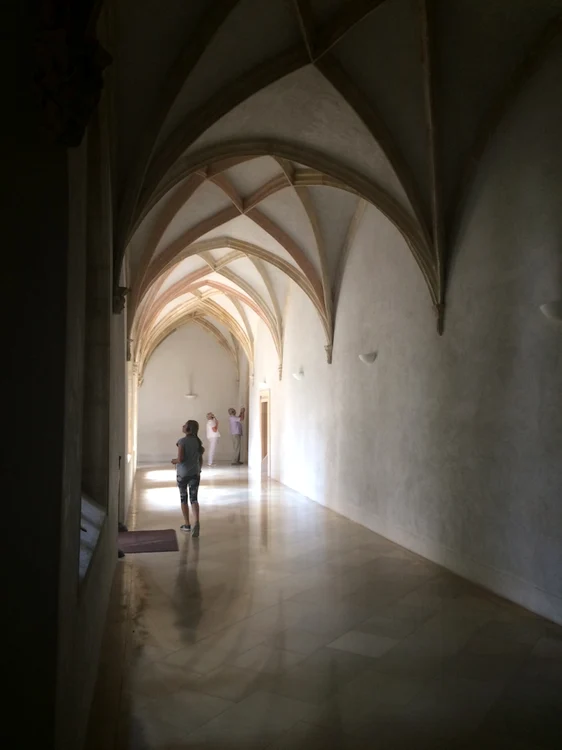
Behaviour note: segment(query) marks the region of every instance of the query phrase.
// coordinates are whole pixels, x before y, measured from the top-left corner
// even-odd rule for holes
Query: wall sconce
[[[375,351],[373,352],[360,354],[358,355],[361,362],[362,362],[369,365],[373,364],[377,358],[378,354],[379,353]]]
[[[197,398],[197,394],[189,393],[187,394],[185,394],[185,398],[192,400]]]
[[[545,317],[550,320],[558,324],[562,323],[562,300],[552,301],[553,302],[546,303],[540,306],[540,310]]]
[[[304,377],[304,369],[301,367],[299,371],[294,373],[293,372],[293,377],[298,381],[302,380]]]

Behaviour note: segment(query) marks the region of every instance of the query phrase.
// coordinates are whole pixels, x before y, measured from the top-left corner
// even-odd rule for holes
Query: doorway
[[[260,425],[261,447],[261,468],[262,474],[269,476],[269,457],[270,411],[270,396],[269,391],[260,393]]]

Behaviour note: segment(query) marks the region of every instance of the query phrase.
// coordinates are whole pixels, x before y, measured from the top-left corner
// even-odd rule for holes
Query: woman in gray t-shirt
[[[172,464],[176,465],[177,482],[180,494],[181,507],[185,523],[180,526],[180,530],[190,534],[194,537],[198,537],[200,532],[198,495],[203,454],[205,450],[198,436],[199,423],[194,420],[189,420],[181,427],[185,435],[177,441],[178,454],[176,458],[172,459]],[[192,529],[190,522],[188,496],[192,507],[195,522]]]

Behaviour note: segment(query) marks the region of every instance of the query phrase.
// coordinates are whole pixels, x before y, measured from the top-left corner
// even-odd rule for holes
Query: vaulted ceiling
[[[191,320],[207,328],[237,360],[244,353],[251,364],[258,320],[266,325],[282,364],[285,305],[291,287],[296,284],[308,296],[322,323],[325,345],[330,360],[338,293],[348,249],[364,211],[379,210],[396,226],[423,276],[442,331],[448,265],[471,185],[487,151],[529,80],[561,64],[562,0],[214,0],[115,0],[107,6],[114,35],[110,42],[115,61],[108,84],[114,98],[116,221],[116,270],[127,257],[131,347],[141,370],[154,348],[178,326]]]
[[[131,272],[138,283],[133,289],[132,303],[137,312],[131,336],[137,343],[138,360],[144,363],[159,342],[184,322],[192,320],[206,326],[230,352],[237,362],[240,349],[252,363],[254,338],[259,319],[265,324],[273,340],[281,368],[283,345],[283,311],[290,284],[297,284],[317,310],[325,332],[325,345],[330,346],[332,325],[331,279],[336,275],[342,247],[350,240],[366,203],[362,198],[320,172],[281,158],[267,156],[243,156],[218,161],[191,173],[139,227],[134,238],[144,251],[131,257]],[[337,215],[336,233],[325,238],[323,230]]]

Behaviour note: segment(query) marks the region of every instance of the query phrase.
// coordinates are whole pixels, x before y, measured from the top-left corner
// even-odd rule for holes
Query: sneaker
[[[195,523],[193,527],[192,536],[196,538],[199,537],[200,531],[200,525],[199,523]]]
[[[180,526],[180,530],[183,532],[187,533],[191,533],[192,529],[191,525],[188,525],[184,524]]]

